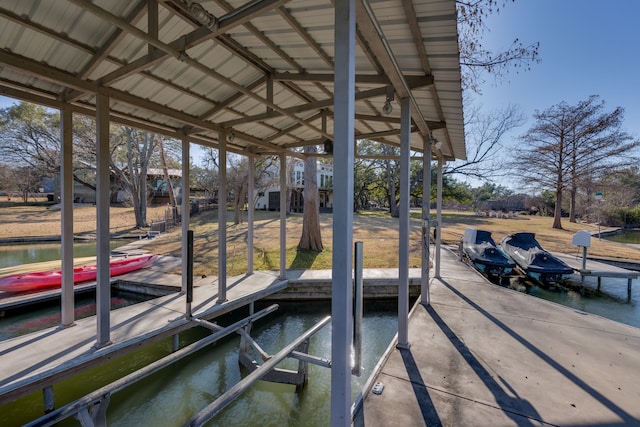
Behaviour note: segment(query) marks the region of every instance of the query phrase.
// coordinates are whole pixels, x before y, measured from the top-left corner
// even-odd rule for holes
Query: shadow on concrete
[[[567,378],[622,419],[626,425],[638,425],[638,419],[634,417],[591,386],[555,360],[543,351],[521,336],[498,319],[459,291],[445,280],[440,278],[440,282],[446,287],[476,310],[499,327],[519,343]]]
[[[502,383],[516,396],[511,397],[486,369],[467,347],[438,314],[432,306],[425,306],[427,312],[460,354],[484,384],[494,397],[501,410],[514,421],[517,426],[531,426],[538,425],[538,423],[533,423],[530,419],[542,422],[541,416],[529,402],[518,397],[514,390],[501,378]]]
[[[443,425],[435,408],[419,369],[411,352],[410,349],[398,349],[402,357],[408,377],[420,408],[420,409],[425,425],[438,427]]]

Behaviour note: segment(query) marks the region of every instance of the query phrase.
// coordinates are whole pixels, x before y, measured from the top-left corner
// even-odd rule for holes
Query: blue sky
[[[476,103],[489,110],[498,109],[510,104],[517,105],[528,120],[523,127],[515,130],[506,143],[511,143],[531,126],[533,113],[537,110],[542,111],[563,101],[572,105],[586,99],[591,95],[598,95],[606,102],[605,107],[608,112],[619,106],[625,109],[624,129],[635,138],[640,137],[640,0],[518,0],[514,2],[508,1],[499,14],[491,16],[487,22],[489,29],[482,40],[486,49],[505,49],[516,37],[526,44],[539,41],[541,63],[533,64],[530,71],[522,71],[510,74],[507,81],[496,82],[488,75],[480,96],[474,96]],[[0,96],[0,107],[5,107],[16,101]]]
[[[495,83],[491,75],[487,77],[480,96],[475,96],[475,102],[489,109],[495,109],[511,104],[519,106],[528,121],[522,128],[515,131],[516,136],[523,134],[533,123],[532,116],[536,110],[541,111],[565,101],[570,105],[574,105],[592,95],[598,95],[605,103],[605,111],[611,111],[619,106],[625,109],[623,129],[636,138],[640,138],[640,21],[640,0],[517,0],[507,4],[499,14],[493,16],[487,21],[490,31],[484,37],[486,48],[494,49],[507,48],[516,37],[526,44],[539,41],[541,63],[533,64],[530,71],[509,74],[508,81]]]

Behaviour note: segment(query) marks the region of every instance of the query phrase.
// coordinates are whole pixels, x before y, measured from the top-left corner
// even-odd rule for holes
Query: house
[[[166,182],[164,173],[161,168],[149,168],[147,171],[147,186],[149,201],[151,205],[165,204],[169,203],[169,187]],[[74,199],[74,203],[83,203],[96,204],[96,194],[95,187],[75,180],[73,184]],[[119,204],[126,203],[131,197],[120,180],[117,174],[112,172],[110,177],[111,199],[111,204]],[[173,190],[177,201],[181,194],[181,185],[182,169],[168,169],[169,176],[173,183]],[[82,177],[87,182],[95,181],[95,170],[89,169],[82,172]],[[54,177],[55,186],[54,197],[58,201],[60,197],[59,176]]]
[[[319,206],[320,212],[331,212],[333,204],[333,166],[328,164],[318,163],[317,170],[317,178],[319,197]],[[304,188],[304,162],[296,159],[291,171],[291,175],[287,181],[291,183],[290,196],[290,210],[294,212],[303,212],[304,200],[303,194]],[[272,186],[262,190],[255,191],[255,209],[272,210],[280,210],[280,186]]]

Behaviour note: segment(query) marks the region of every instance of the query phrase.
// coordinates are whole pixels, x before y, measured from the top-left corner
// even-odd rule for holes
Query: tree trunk
[[[576,223],[576,200],[577,188],[575,184],[573,184],[571,189],[570,192],[570,204],[569,217],[569,221],[572,223]]]
[[[175,198],[173,184],[169,175],[167,166],[166,161],[164,149],[164,144],[161,139],[159,142],[159,151],[161,163],[169,197],[170,205],[175,208],[177,206]]]
[[[234,224],[239,224],[243,222],[242,212],[247,194],[248,186],[248,175],[244,175],[242,180],[239,186],[234,191],[235,195],[234,206]]]
[[[556,198],[554,212],[554,219],[553,223],[552,228],[557,229],[562,229],[561,219],[562,207],[562,189],[557,187],[556,192]]]
[[[391,216],[395,218],[399,217],[399,211],[398,206],[396,200],[396,189],[395,174],[391,171],[390,161],[386,161],[387,184],[388,186],[388,200],[390,212]]]
[[[139,208],[140,204],[139,181],[137,178],[138,172],[138,168],[133,166],[133,137],[131,129],[128,127],[126,131],[127,135],[127,162],[129,173],[128,182],[129,180],[129,189],[131,194],[134,211],[135,220],[136,224],[134,228],[139,229],[144,226],[144,221]]]
[[[303,195],[304,199],[303,222],[302,234],[297,248],[321,252],[323,248],[319,220],[319,198],[317,180],[317,157],[308,157],[305,162],[304,173],[304,190]],[[304,148],[304,152],[308,154],[317,152],[315,146],[309,146]]]

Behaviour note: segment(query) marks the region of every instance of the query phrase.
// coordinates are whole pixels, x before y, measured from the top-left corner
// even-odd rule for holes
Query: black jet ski
[[[554,284],[567,279],[575,271],[561,260],[542,248],[535,238],[535,233],[525,232],[521,232],[508,235],[502,239],[501,247],[517,264],[529,277],[544,284]]]
[[[488,276],[500,277],[513,274],[516,267],[515,262],[504,252],[498,248],[489,231],[479,230],[471,228],[466,228],[462,241],[462,253],[477,270]]]

